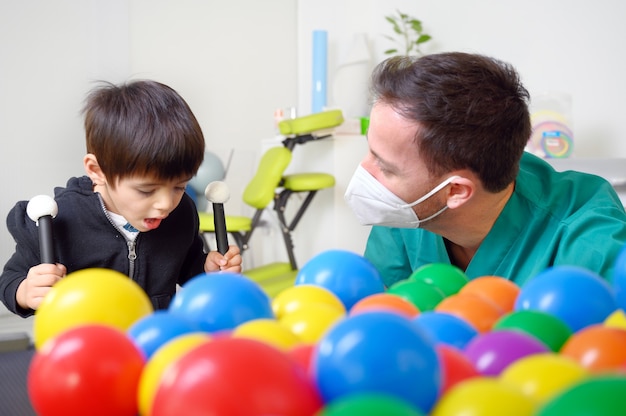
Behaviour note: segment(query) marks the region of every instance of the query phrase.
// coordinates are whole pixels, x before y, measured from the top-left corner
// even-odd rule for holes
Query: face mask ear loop
[[[454,180],[461,178],[458,176],[452,176],[442,182],[428,193],[412,203],[401,206],[398,208],[407,208],[412,207],[424,201],[432,196],[438,192]]]

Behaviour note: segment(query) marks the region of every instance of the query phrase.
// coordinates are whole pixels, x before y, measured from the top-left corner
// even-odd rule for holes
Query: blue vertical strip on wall
[[[313,32],[312,87],[312,113],[317,113],[323,111],[327,103],[327,31],[323,30],[315,30]]]

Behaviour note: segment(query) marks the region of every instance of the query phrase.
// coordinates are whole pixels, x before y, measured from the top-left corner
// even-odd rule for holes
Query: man
[[[373,225],[364,254],[379,270],[387,287],[407,277],[418,267],[432,263],[449,263],[460,267],[470,279],[485,275],[504,276],[520,285],[548,267],[555,265],[579,265],[609,279],[617,255],[626,242],[626,215],[618,197],[608,182],[600,177],[576,172],[557,173],[547,162],[523,151],[532,132],[528,106],[529,95],[515,69],[508,64],[480,55],[461,53],[441,53],[420,58],[400,56],[387,59],[374,70],[371,87],[373,100],[368,135],[369,151],[358,168],[346,192],[346,199],[362,224]]]

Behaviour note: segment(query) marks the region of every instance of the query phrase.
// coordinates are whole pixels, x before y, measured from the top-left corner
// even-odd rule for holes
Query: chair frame
[[[289,261],[292,270],[298,270],[298,265],[295,256],[294,250],[295,246],[292,234],[318,191],[311,190],[296,191],[284,188],[276,192],[273,199],[272,208],[275,212],[280,223],[280,231],[282,236]],[[263,212],[269,207],[258,209],[257,208],[252,217],[250,230],[244,232],[232,231],[228,231],[239,248],[242,254],[249,248],[249,242],[253,233],[259,226]],[[286,138],[281,142],[286,148],[293,152],[296,145],[327,138],[332,136],[330,134],[322,135],[317,135],[310,133]],[[291,219],[287,219],[285,214],[288,203],[291,196],[300,193],[306,193],[306,196]],[[201,235],[203,239],[206,249],[209,250],[209,244],[205,234],[211,232],[202,232]],[[284,183],[284,179],[278,184],[277,191]]]

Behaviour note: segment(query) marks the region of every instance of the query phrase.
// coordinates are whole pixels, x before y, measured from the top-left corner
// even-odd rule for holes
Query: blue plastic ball
[[[454,315],[435,311],[426,311],[416,316],[413,321],[428,334],[435,343],[443,343],[457,348],[462,350],[471,339],[478,335],[478,331],[466,321]]]
[[[315,382],[326,403],[352,394],[367,393],[375,393],[388,394],[405,400],[427,413],[435,403],[441,384],[441,371],[435,347],[432,341],[411,320],[391,312],[369,312],[348,317],[334,325],[319,341],[312,353],[311,370]]]
[[[363,298],[373,294],[384,292],[385,288],[380,275],[376,268],[364,256],[345,250],[328,250],[317,255],[308,261],[299,271],[296,278],[295,285],[310,284],[321,286],[334,293],[342,302],[348,311],[357,302]]]
[[[270,298],[257,283],[238,273],[226,272],[200,274],[189,281],[176,293],[169,307],[169,312],[182,317],[197,325],[202,331],[211,332],[233,329],[239,325],[250,320],[265,318],[274,318]]]
[[[150,359],[153,353],[164,344],[169,341],[178,336],[198,331],[198,327],[187,320],[163,310],[158,310],[144,317],[137,321],[128,329],[127,334],[133,341],[136,346],[142,351],[146,359]]]
[[[612,287],[596,273],[577,266],[555,266],[545,270],[529,281],[522,287],[515,303],[514,310],[538,310],[554,316],[560,319],[574,332],[587,326],[603,322],[609,315],[617,309],[616,299]]]
[[[621,310],[626,310],[626,246],[620,251],[620,252],[615,262],[613,272],[612,278],[612,282],[615,294],[617,305]]]

